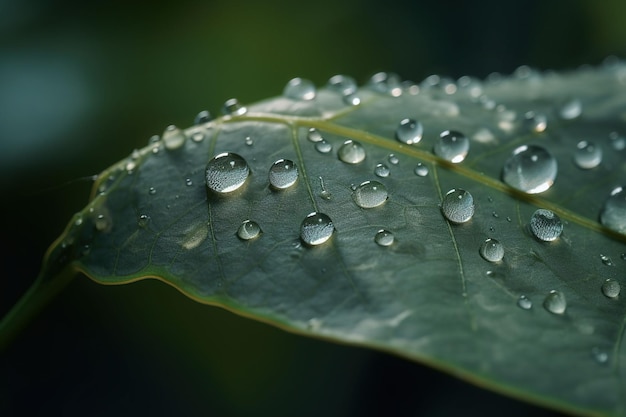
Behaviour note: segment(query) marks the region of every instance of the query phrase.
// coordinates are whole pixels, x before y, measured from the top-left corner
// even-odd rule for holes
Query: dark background
[[[323,0],[313,2],[227,1],[149,3],[0,0],[0,168],[2,263],[0,278],[0,314],[4,314],[36,277],[45,248],[62,232],[71,215],[86,204],[91,184],[90,177],[140,147],[171,123],[186,128],[201,109],[218,115],[223,101],[234,96],[245,104],[280,94],[287,80],[299,75],[322,85],[335,73],[350,74],[362,83],[377,70],[388,70],[417,81],[433,73],[455,77],[467,74],[482,78],[494,71],[507,74],[523,63],[539,69],[569,70],[583,64],[599,64],[607,55],[626,55],[626,3],[621,0],[451,2]],[[156,415],[287,416],[393,415],[397,416],[500,415],[553,414],[474,387],[420,365],[379,353],[303,338],[193,302],[159,282],[144,282],[118,287],[99,286],[81,275],[30,325],[8,350],[0,353],[0,415],[91,416]]]

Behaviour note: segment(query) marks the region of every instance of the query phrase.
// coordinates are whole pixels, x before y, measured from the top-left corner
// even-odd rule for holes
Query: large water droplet
[[[469,221],[472,217],[474,213],[474,205],[472,196],[468,191],[458,188],[460,189],[452,189],[445,194],[442,203],[442,210],[443,214],[450,222],[460,224]]]
[[[250,240],[256,238],[261,235],[262,231],[259,225],[255,221],[249,220],[244,220],[237,230],[237,235],[240,239],[245,240]]]
[[[374,170],[375,175],[379,177],[388,177],[390,174],[390,170],[388,166],[382,163],[378,163],[380,164],[377,164]]]
[[[502,260],[504,255],[504,248],[502,244],[496,239],[488,238],[483,243],[480,248],[480,255],[486,260],[490,262],[498,262]]]
[[[216,156],[209,161],[206,167],[206,183],[208,188],[217,193],[228,193],[236,190],[244,184],[250,173],[248,165],[242,157],[234,153],[225,152]]]
[[[312,212],[302,221],[300,232],[300,236],[303,242],[312,246],[319,245],[329,240],[334,232],[334,226],[332,221],[328,215],[316,212]]]
[[[373,208],[382,205],[388,199],[388,193],[386,188],[382,183],[375,181],[365,181],[356,188],[353,193],[353,197],[357,205],[362,208]]]
[[[517,301],[517,305],[521,308],[525,310],[528,310],[532,308],[532,302],[528,297],[524,295],[520,295]]]
[[[404,118],[400,123],[396,131],[396,137],[400,142],[411,145],[419,143],[422,138],[423,134],[423,128],[422,124],[418,121],[408,118]]]
[[[293,161],[285,159],[281,159],[275,162],[274,162],[269,171],[269,181],[272,186],[277,189],[285,189],[290,187],[295,184],[298,178],[298,169],[296,165]]]
[[[366,155],[364,147],[360,143],[356,141],[350,140],[346,140],[338,150],[338,156],[340,160],[346,163],[352,164],[356,164],[361,162],[365,159]]]
[[[541,147],[533,145],[524,145],[515,149],[504,165],[502,173],[502,178],[505,183],[512,187],[529,194],[534,194],[543,192],[550,188],[554,182],[557,174],[557,164],[556,160],[548,151]]]
[[[564,294],[561,292],[556,290],[552,290],[546,297],[543,304],[546,310],[554,314],[562,314],[566,311],[567,303]]]
[[[459,163],[464,160],[469,150],[470,145],[469,140],[466,136],[459,132],[446,130],[440,134],[440,136],[434,146],[434,153],[441,158],[454,163]]]
[[[186,138],[185,134],[178,128],[173,125],[169,125],[165,130],[162,136],[165,148],[169,150],[173,150],[178,149],[184,145]]]
[[[395,239],[393,233],[387,230],[383,229],[380,229],[375,235],[374,239],[376,244],[380,245],[378,246],[386,247],[390,246],[394,243]]]
[[[299,78],[292,78],[286,85],[283,91],[283,95],[288,98],[294,100],[313,100],[316,95],[316,89],[314,84],[310,80]]]
[[[602,160],[602,149],[594,145],[593,143],[585,141],[580,141],[577,145],[577,149],[574,155],[574,160],[577,166],[583,169],[589,169],[594,168],[600,164]]]
[[[530,221],[530,229],[534,236],[543,241],[554,241],[560,236],[563,230],[563,225],[558,215],[550,210],[544,209],[538,209],[533,214]]]
[[[201,111],[196,115],[194,119],[194,123],[195,125],[204,124],[209,122],[212,120],[212,116],[208,110],[204,110],[202,111]]]
[[[235,116],[239,116],[243,115],[247,112],[247,108],[240,103],[236,98],[231,98],[224,103],[222,111],[226,115]]]
[[[415,168],[414,171],[414,172],[417,176],[424,177],[428,175],[429,171],[428,167],[425,165],[421,163],[418,163]]]
[[[315,148],[318,152],[326,154],[332,151],[332,144],[323,139],[320,141],[315,143]]]
[[[380,72],[375,74],[370,78],[369,85],[372,89],[378,92],[391,95],[395,97],[400,96],[402,93],[401,79],[397,74],[393,73]]]
[[[355,80],[351,77],[344,75],[339,74],[330,78],[328,82],[328,88],[332,90],[336,91],[345,96],[355,93],[357,89],[357,84]]]
[[[604,226],[622,234],[626,234],[626,189],[622,187],[616,187],[611,193],[605,202],[600,213],[600,221]]]
[[[611,298],[616,298],[619,296],[621,289],[621,284],[616,280],[611,278],[607,278],[603,283],[601,287],[602,292],[606,297]]]
[[[567,120],[571,120],[576,118],[580,116],[582,112],[582,102],[578,99],[572,99],[565,103],[561,108],[559,112],[561,118]]]

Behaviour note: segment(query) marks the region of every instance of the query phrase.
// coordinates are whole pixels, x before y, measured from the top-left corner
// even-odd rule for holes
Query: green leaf
[[[397,83],[393,76],[361,88],[347,99],[335,88],[320,89],[313,100],[297,100],[297,91],[250,106],[245,114],[231,114],[180,132],[174,130],[103,172],[96,182],[91,203],[73,218],[64,234],[49,251],[43,279],[46,283],[68,268],[82,272],[102,284],[122,284],[153,277],[162,280],[199,302],[216,305],[297,333],[384,350],[432,366],[491,389],[559,409],[581,414],[626,415],[626,349],[623,343],[626,297],[605,297],[600,287],[609,278],[625,286],[624,236],[597,222],[605,201],[615,187],[623,184],[626,167],[620,134],[626,118],[625,65],[615,64],[563,74],[540,73],[524,68],[511,77],[483,82],[468,78],[455,82],[431,78],[419,85]],[[502,168],[514,150],[523,144],[543,147],[557,159],[558,171],[554,185],[539,194],[527,194],[502,182]],[[239,154],[251,171],[242,187],[226,194],[208,189],[204,172],[210,159],[224,152]],[[432,153],[440,133],[446,130],[460,131],[470,139],[470,149],[463,163],[451,163]],[[470,192],[476,209],[471,220],[456,225],[442,215],[441,201],[451,188]],[[563,235],[550,243],[534,237],[529,226],[531,217],[537,208],[550,209],[562,219]],[[311,212],[325,213],[333,222],[325,231],[332,234],[326,243],[310,245],[301,236],[301,224]],[[268,175],[273,162],[282,159],[294,161],[299,174],[296,184],[283,190],[270,186]],[[593,169],[580,169],[573,159],[580,140],[590,141],[603,150],[602,163]],[[394,138],[401,119],[414,118],[424,126],[423,138],[417,144],[406,144]],[[379,181],[389,193],[386,202],[368,200],[359,207],[355,187],[366,181]],[[365,160],[353,164],[341,161],[337,152],[346,140],[356,141],[364,147]],[[497,239],[505,248],[502,261],[488,263],[479,251],[486,238]],[[258,223],[259,235],[246,241],[237,232],[246,219]],[[566,299],[566,310],[543,307],[551,291],[557,291]],[[333,150],[323,154],[309,137],[309,129],[315,128]],[[383,228],[395,237],[390,246],[376,244],[375,235]],[[386,164],[389,176],[375,176],[376,164]],[[529,309],[517,306],[521,295],[533,304]],[[414,172],[418,163],[429,172],[423,177]],[[358,152],[342,159],[358,161]],[[545,116],[547,129],[536,125]],[[359,105],[345,104],[359,97]]]

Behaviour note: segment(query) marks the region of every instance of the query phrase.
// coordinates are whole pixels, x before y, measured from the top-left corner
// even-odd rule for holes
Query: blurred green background
[[[539,69],[572,69],[582,64],[599,64],[607,55],[626,55],[626,2],[618,0],[483,2],[319,0],[315,2],[243,1],[167,2],[0,0],[0,189],[2,196],[3,269],[0,280],[0,313],[4,314],[36,277],[44,250],[62,231],[70,216],[86,204],[91,184],[89,178],[141,146],[171,123],[186,128],[201,109],[218,115],[223,101],[234,96],[245,104],[280,94],[287,80],[299,75],[322,85],[335,73],[350,74],[363,84],[373,72],[388,69],[416,82],[433,73],[455,77],[467,74],[483,78],[493,70],[507,74],[523,63]],[[118,287],[103,287],[79,276],[25,331],[9,350],[0,354],[0,415],[93,416],[153,415],[292,416],[392,415],[396,416],[483,415],[556,415],[469,385],[416,364],[379,353],[299,337],[188,300],[172,289],[154,281]]]

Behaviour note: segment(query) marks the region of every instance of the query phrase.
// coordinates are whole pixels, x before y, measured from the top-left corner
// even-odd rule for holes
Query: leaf
[[[626,297],[606,297],[600,289],[607,278],[625,284],[624,236],[599,224],[599,214],[610,192],[625,181],[623,138],[613,132],[622,130],[626,116],[625,66],[620,63],[563,74],[541,73],[523,68],[512,77],[481,82],[467,77],[457,82],[430,78],[420,85],[402,84],[389,74],[345,97],[333,86],[319,90],[313,100],[300,99],[308,84],[292,81],[285,96],[267,100],[235,113],[180,131],[170,128],[161,138],[100,174],[90,204],[73,218],[65,232],[48,253],[45,276],[50,277],[71,267],[104,284],[120,284],[157,277],[199,302],[222,306],[235,312],[297,333],[379,349],[430,365],[500,392],[578,414],[626,415],[625,347],[623,343]],[[554,185],[540,194],[524,194],[500,181],[504,164],[519,145],[537,145],[549,150],[559,165]],[[205,170],[210,159],[225,152],[240,154],[251,172],[242,187],[224,194],[207,189]],[[455,225],[442,215],[441,201],[450,189],[466,189],[472,196],[476,209],[470,221]],[[454,164],[432,153],[441,131],[458,131],[470,138],[470,151],[463,162]],[[564,221],[563,235],[551,243],[535,239],[528,226],[536,209],[550,209]],[[324,213],[332,220],[327,243],[308,245],[301,237],[301,223],[310,212]],[[299,174],[296,184],[283,190],[269,185],[270,166],[280,158],[294,161]],[[602,164],[592,169],[580,169],[573,160],[579,141],[585,139],[603,150]],[[354,187],[366,181],[379,181],[388,191],[388,200],[362,204],[376,207],[360,208]],[[412,146],[395,139],[399,122],[409,117],[423,124],[423,139]],[[352,164],[338,159],[338,150],[346,140],[356,141],[364,147],[365,160]],[[504,260],[493,263],[482,258],[479,249],[487,237],[499,240],[504,248]],[[248,219],[260,226],[259,236],[247,240],[238,237],[238,228]],[[558,291],[566,300],[565,310],[543,308],[550,291]],[[334,150],[320,153],[308,135],[313,127]],[[394,234],[390,246],[377,245],[374,235],[382,228]],[[374,167],[385,163],[390,175],[378,178]],[[430,172],[425,177],[413,173],[418,163]],[[521,295],[533,305],[528,309],[517,306]],[[358,161],[358,148],[343,159]],[[542,115],[548,123],[544,131],[540,125]]]

